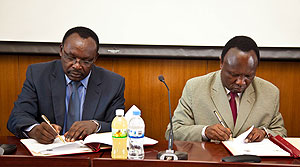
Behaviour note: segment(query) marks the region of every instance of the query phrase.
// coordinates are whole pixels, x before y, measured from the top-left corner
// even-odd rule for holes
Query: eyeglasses
[[[62,47],[63,53],[63,57],[65,60],[65,61],[69,63],[72,62],[73,65],[77,63],[77,58],[75,57],[73,57],[67,54],[63,48]],[[79,59],[78,63],[82,66],[89,66],[93,64],[94,62],[94,58],[91,60],[83,60]]]

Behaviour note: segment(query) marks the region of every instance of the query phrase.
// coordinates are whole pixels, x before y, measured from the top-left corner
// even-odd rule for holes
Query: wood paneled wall
[[[179,59],[130,58],[120,58],[102,57],[97,60],[96,65],[101,66],[107,69],[115,72],[125,77],[126,81],[125,95],[126,103],[126,110],[130,108],[134,104],[142,110],[142,116],[145,121],[146,127],[146,135],[159,140],[164,140],[164,134],[169,121],[168,108],[168,95],[165,86],[158,80],[158,76],[163,74],[171,92],[171,98],[172,112],[176,107],[186,81],[190,78],[208,73],[219,69],[219,60],[201,60]],[[300,62],[261,61],[257,71],[257,75],[275,84],[281,90],[280,110],[284,118],[286,127],[288,131],[288,136],[296,136],[300,137],[300,127],[296,124],[300,118],[300,104],[297,99],[300,99],[300,76]],[[43,62],[59,58],[59,56],[29,55],[0,55],[0,62],[2,67],[0,70],[0,80],[1,78],[0,91],[1,98],[0,103],[1,108],[0,117],[0,135],[13,135],[6,129],[6,124],[10,113],[13,107],[13,104],[21,90],[25,77],[26,68],[30,64],[39,62]]]

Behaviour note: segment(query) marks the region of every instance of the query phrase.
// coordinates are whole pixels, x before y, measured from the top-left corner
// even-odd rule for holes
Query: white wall
[[[238,35],[246,35],[251,37],[257,42],[259,46],[276,47],[300,47],[300,0],[0,0],[0,40],[5,41],[26,41],[49,42],[60,42],[64,34],[69,28],[80,25],[89,27],[95,31],[100,37],[100,43],[115,44],[177,45],[212,46],[222,46],[232,37]]]

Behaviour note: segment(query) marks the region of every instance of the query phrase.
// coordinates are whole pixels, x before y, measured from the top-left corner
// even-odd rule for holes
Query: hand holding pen
[[[61,129],[62,128],[58,125],[53,124],[52,123],[50,127],[49,124],[45,122],[42,122],[42,123],[33,127],[27,134],[30,138],[32,138],[36,140],[40,143],[45,144],[49,144],[53,143]]]
[[[64,143],[65,143],[65,142],[59,134],[55,128],[51,125],[49,120],[48,119],[45,115],[40,116],[44,119],[44,120],[56,133],[60,140]]]
[[[218,124],[212,125],[207,127],[205,131],[205,134],[209,139],[222,141],[226,140],[230,140],[232,138],[232,134],[231,131],[223,120],[220,114],[216,111],[214,111],[214,113],[216,116],[216,117],[220,123]]]
[[[229,129],[230,133],[230,140],[232,140],[232,132],[228,126],[224,121],[222,117],[219,113],[218,111],[214,111],[214,115],[215,114],[217,118],[220,123],[221,125],[222,123],[222,126],[228,129]]]

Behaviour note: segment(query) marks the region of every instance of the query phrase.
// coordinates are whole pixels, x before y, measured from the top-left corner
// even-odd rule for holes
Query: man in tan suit
[[[220,63],[221,70],[202,76],[193,78],[187,81],[172,120],[173,124],[175,140],[200,141],[218,140],[220,141],[227,140],[231,137],[236,137],[254,125],[254,130],[246,137],[246,142],[261,141],[268,134],[286,136],[286,131],[281,113],[279,111],[279,89],[271,83],[267,81],[255,76],[260,57],[258,48],[255,42],[251,38],[244,36],[236,36],[227,42],[222,52]],[[221,125],[213,111],[219,112],[227,128]],[[166,132],[166,138],[168,139],[170,124]]]

